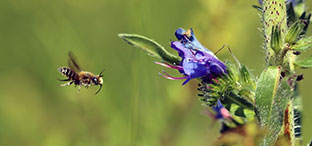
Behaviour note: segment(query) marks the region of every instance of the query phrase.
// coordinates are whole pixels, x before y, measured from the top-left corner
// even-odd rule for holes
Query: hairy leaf
[[[256,105],[256,109],[258,113],[258,118],[261,125],[265,125],[269,118],[272,110],[272,104],[274,100],[276,94],[277,88],[279,82],[280,74],[280,68],[273,66],[272,66],[263,72],[262,73],[257,83],[256,94],[255,92],[256,102],[255,100]]]
[[[296,67],[305,68],[311,68],[312,66],[312,57],[308,57],[310,58],[306,58],[302,60],[297,61],[294,63]]]
[[[305,37],[296,42],[296,44],[291,47],[293,49],[297,51],[304,51],[308,50],[312,48],[312,37]]]
[[[262,145],[273,145],[275,142],[279,133],[280,133],[283,124],[284,113],[287,104],[289,100],[292,95],[292,89],[285,80],[281,80],[280,77],[281,71],[280,67],[272,66],[266,70],[262,73],[258,81],[256,91],[256,110],[257,114],[261,127],[266,130],[266,134],[263,140]]]
[[[145,37],[140,35],[134,34],[118,34],[119,38],[120,37],[131,45],[132,45],[145,51],[150,55],[161,59],[172,64],[179,64],[180,62],[180,58],[170,53],[162,46],[156,42],[151,39]]]

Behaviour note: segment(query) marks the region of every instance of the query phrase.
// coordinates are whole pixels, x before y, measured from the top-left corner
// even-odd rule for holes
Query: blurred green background
[[[156,40],[170,51],[175,53],[169,46],[169,40],[175,40],[174,33],[178,27],[193,28],[198,39],[208,48],[215,52],[224,44],[230,45],[238,59],[250,68],[256,76],[264,69],[264,55],[262,34],[258,29],[261,25],[257,11],[250,5],[257,4],[257,0],[194,0],[190,1],[172,0],[93,0],[89,1],[79,0],[0,0],[0,44],[1,48],[0,63],[0,146],[101,146],[105,145],[110,146],[175,146],[210,145],[218,135],[219,123],[214,125],[210,118],[200,113],[203,109],[196,93],[197,80],[193,80],[185,86],[181,86],[183,81],[172,81],[162,78],[157,74],[165,68],[152,63],[158,59],[148,56],[140,50],[132,47],[117,37],[117,33],[137,33],[147,36]],[[75,53],[81,65],[85,70],[98,73],[104,68],[104,88],[97,96],[93,95],[99,87],[82,88],[80,94],[76,95],[77,88],[71,87],[57,87],[61,83],[55,79],[63,77],[57,71],[58,67],[67,65],[67,53],[70,49]],[[311,90],[312,78],[311,72],[304,70],[305,79],[300,83],[304,106],[303,133],[305,143],[312,137],[312,117],[310,112],[312,108]],[[223,60],[233,59],[227,51],[221,51],[217,56]],[[179,76],[177,72],[166,70],[172,75]],[[311,0],[308,6],[312,6]]]

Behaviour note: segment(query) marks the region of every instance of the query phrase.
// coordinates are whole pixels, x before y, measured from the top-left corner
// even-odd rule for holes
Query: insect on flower
[[[171,42],[171,47],[177,51],[182,60],[179,65],[171,65],[167,63],[163,63],[157,62],[155,63],[165,67],[170,68],[177,69],[184,77],[173,77],[168,74],[164,72],[165,75],[161,74],[160,75],[168,79],[174,80],[181,79],[186,79],[182,85],[186,84],[186,83],[192,79],[201,77],[204,81],[209,82],[213,79],[220,76],[228,72],[226,71],[227,67],[215,56],[215,54],[200,44],[200,43],[196,38],[194,34],[192,28],[187,31],[181,28],[175,31],[176,38],[177,36],[178,41]]]
[[[99,85],[100,87],[96,93],[94,94],[96,94],[101,90],[103,83],[102,75],[103,71],[98,75],[94,75],[93,73],[85,71],[82,71],[76,59],[71,51],[67,54],[69,55],[68,64],[69,67],[62,67],[58,68],[58,71],[63,75],[67,77],[67,79],[62,79],[64,80],[58,79],[61,81],[70,81],[66,83],[58,86],[68,86],[74,83],[76,87],[77,86],[78,86],[78,90],[77,94],[79,94],[81,86],[83,85],[84,86],[87,88],[92,85]]]

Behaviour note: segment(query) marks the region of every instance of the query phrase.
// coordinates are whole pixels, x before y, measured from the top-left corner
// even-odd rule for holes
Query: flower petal
[[[182,28],[180,28],[176,30],[175,34],[178,40],[180,40],[182,44],[183,44],[185,48],[191,49],[195,49],[200,51],[203,52],[209,53],[211,55],[215,56],[213,52],[212,52],[208,49],[203,46],[196,38],[192,29],[190,29],[186,31]]]

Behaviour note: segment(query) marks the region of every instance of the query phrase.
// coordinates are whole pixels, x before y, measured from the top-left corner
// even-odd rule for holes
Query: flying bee
[[[85,71],[82,71],[79,65],[78,64],[77,60],[71,51],[69,51],[68,56],[69,54],[68,65],[70,67],[62,67],[58,68],[58,71],[63,75],[67,77],[67,79],[62,79],[64,80],[58,79],[61,81],[70,81],[64,84],[60,84],[59,86],[68,86],[74,83],[76,88],[76,86],[78,86],[78,90],[77,94],[79,94],[81,87],[81,86],[85,86],[87,88],[90,86],[95,85],[99,85],[100,87],[96,93],[94,94],[96,94],[101,90],[103,83],[102,75],[103,71],[98,75],[94,75],[93,73]]]

